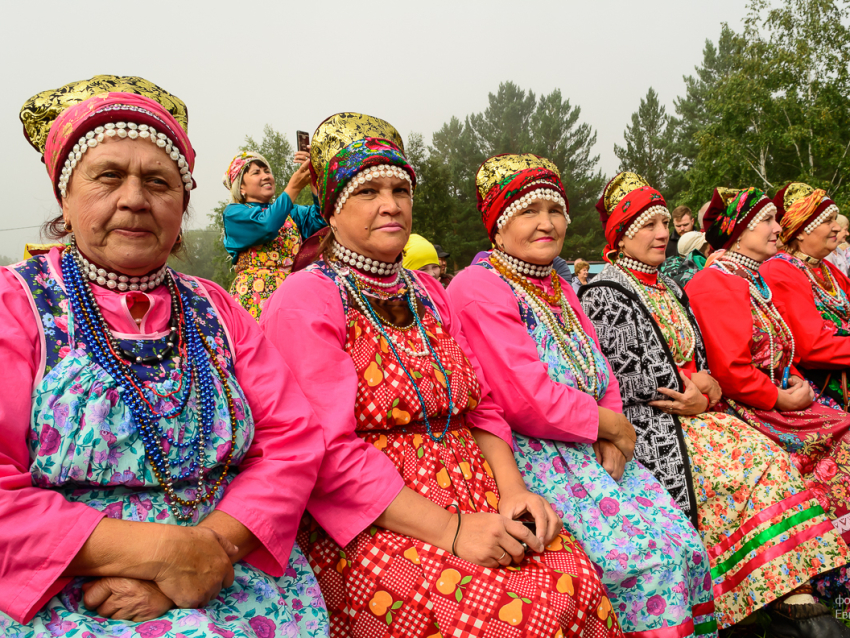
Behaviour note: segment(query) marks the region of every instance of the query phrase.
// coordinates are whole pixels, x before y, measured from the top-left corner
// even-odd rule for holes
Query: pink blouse
[[[547,364],[540,360],[536,345],[520,315],[516,298],[510,286],[496,273],[480,266],[470,266],[455,276],[448,289],[454,309],[461,321],[463,331],[477,358],[479,377],[485,378],[492,390],[494,400],[501,406],[511,427],[518,433],[530,437],[570,442],[592,443],[598,439],[598,406],[618,412],[623,412],[618,381],[609,367],[609,384],[605,394],[598,403],[591,395],[551,379],[547,372]],[[563,293],[587,334],[598,344],[598,340],[592,324],[583,311],[576,295],[569,284],[561,279]]]
[[[302,271],[289,276],[267,302],[260,323],[267,336],[278,349],[296,375],[319,417],[324,432],[326,451],[317,482],[307,506],[308,510],[339,545],[344,547],[382,514],[404,487],[404,481],[390,460],[378,449],[362,440],[356,433],[356,416],[354,410],[357,388],[357,376],[352,359],[345,350],[346,324],[342,301],[337,286],[322,273]],[[510,442],[510,431],[500,410],[493,401],[485,383],[481,380],[481,399],[477,408],[466,415],[469,428],[481,428]],[[424,274],[418,277],[433,301],[444,326],[476,366],[472,353],[459,329],[459,323],[448,302],[448,296],[436,279]]]
[[[30,427],[32,393],[43,373],[44,351],[39,321],[35,318],[31,297],[11,270],[0,268],[0,351],[3,355],[4,379],[0,387],[0,557],[0,608],[17,622],[28,623],[37,611],[71,580],[60,576],[105,515],[86,504],[69,502],[58,492],[33,486],[29,471],[30,461],[27,443]],[[287,365],[266,340],[255,321],[215,283],[197,279],[210,298],[229,337],[237,379],[251,407],[255,424],[254,441],[217,508],[243,523],[263,545],[244,560],[272,576],[282,576],[286,568],[300,519],[323,457],[323,445],[316,418]],[[156,338],[169,329],[170,298],[166,285],[149,292],[115,292],[95,286],[94,292],[106,321],[117,336]],[[151,306],[138,327],[128,309],[143,296]],[[47,255],[52,268],[59,278],[59,250],[54,249]]]

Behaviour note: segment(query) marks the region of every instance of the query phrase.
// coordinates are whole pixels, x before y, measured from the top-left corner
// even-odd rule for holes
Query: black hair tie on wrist
[[[457,504],[452,504],[447,508],[450,512],[453,509],[457,515],[458,519],[456,532],[452,544],[451,549],[453,556],[458,557],[458,555],[456,552],[456,545],[461,525],[461,513]]]

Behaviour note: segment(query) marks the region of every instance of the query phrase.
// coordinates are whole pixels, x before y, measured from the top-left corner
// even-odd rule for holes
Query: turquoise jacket
[[[295,205],[284,191],[270,204],[249,203],[243,204],[232,203],[227,205],[223,214],[224,236],[224,246],[235,264],[239,254],[253,246],[259,245],[274,239],[288,218],[292,217],[304,240],[327,225],[319,211],[317,198],[313,196],[314,204],[310,206]]]

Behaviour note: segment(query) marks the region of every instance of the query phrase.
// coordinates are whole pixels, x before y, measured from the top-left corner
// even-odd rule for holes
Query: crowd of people
[[[850,280],[847,275],[846,223],[825,191],[795,181],[771,197],[756,187],[717,188],[698,216],[682,206],[673,211],[675,250],[671,255],[670,213],[662,193],[634,172],[620,172],[605,187],[596,206],[606,239],[603,271],[589,279],[589,263],[576,260],[574,276],[559,256],[570,224],[570,204],[556,164],[533,154],[508,154],[487,158],[474,176],[482,222],[492,245],[467,267],[450,275],[445,250],[412,232],[416,178],[397,129],[380,118],[348,111],[323,120],[280,197],[269,162],[258,153],[237,153],[225,171],[224,243],[237,275],[230,290],[169,268],[196,180],[186,106],[177,97],[141,77],[99,76],[32,96],[20,113],[26,137],[42,156],[62,212],[46,226],[56,246],[0,272],[1,347],[8,373],[0,403],[0,633],[9,636],[273,637],[626,636],[649,638],[704,636],[767,617],[773,636],[850,637],[829,606],[850,598],[850,396]],[[312,206],[293,204],[307,186],[313,191]]]

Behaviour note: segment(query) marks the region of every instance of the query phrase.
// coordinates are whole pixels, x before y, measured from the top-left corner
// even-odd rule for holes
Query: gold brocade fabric
[[[810,196],[815,190],[814,188],[807,184],[799,182],[793,182],[786,188],[783,199],[784,208],[788,210],[799,200]]]
[[[722,187],[718,187],[714,190],[719,194],[725,205],[729,205],[741,192],[748,189],[741,189]]]
[[[524,170],[538,168],[544,168],[553,172],[560,177],[560,173],[556,165],[548,159],[531,154],[507,154],[493,157],[483,162],[476,175],[476,185],[482,198],[486,198],[491,189],[501,183],[506,179]]]
[[[184,130],[188,132],[188,110],[183,101],[151,82],[140,77],[128,76],[99,75],[87,80],[73,82],[59,88],[43,91],[30,98],[24,103],[19,116],[24,128],[25,135],[33,147],[43,155],[50,128],[53,123],[67,108],[100,94],[111,93],[129,93],[144,96],[154,100],[160,104],[174,117]]]
[[[323,184],[328,166],[332,159],[342,150],[354,142],[368,138],[378,138],[388,140],[394,144],[404,153],[404,146],[402,137],[394,127],[386,121],[376,117],[352,112],[342,112],[334,115],[326,119],[316,130],[311,141],[310,155],[311,163],[317,175],[318,184]]]
[[[612,179],[607,186],[603,194],[604,206],[607,211],[612,212],[624,197],[630,193],[644,186],[649,186],[648,182],[641,176],[632,172],[622,172]]]

